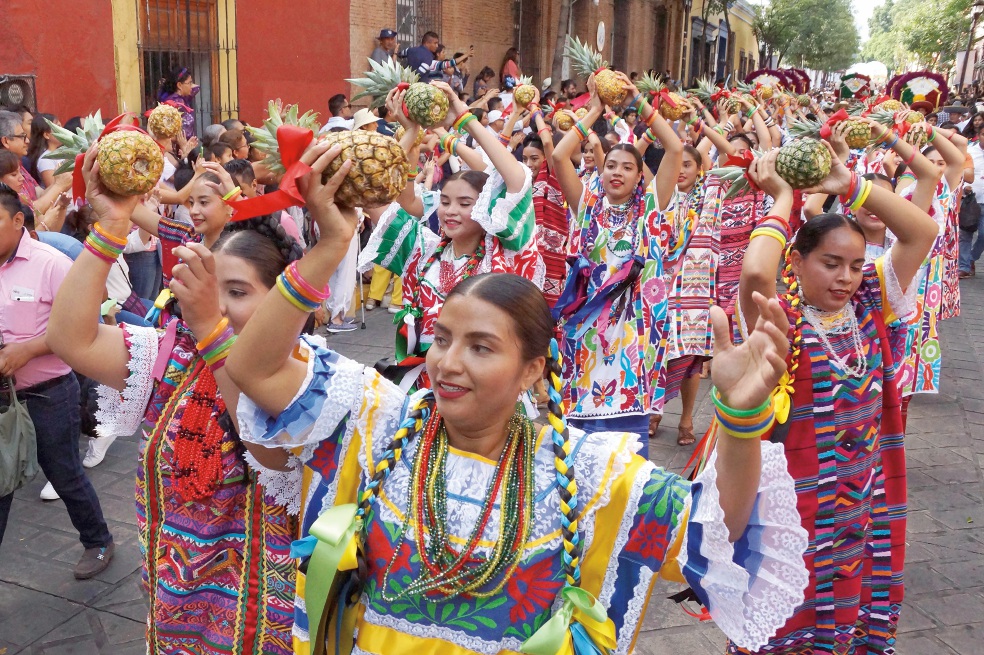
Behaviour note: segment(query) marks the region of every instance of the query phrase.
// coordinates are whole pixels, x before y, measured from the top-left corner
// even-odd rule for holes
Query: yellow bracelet
[[[864,180],[864,188],[856,201],[849,207],[853,211],[857,211],[865,203],[874,185],[872,181]]]
[[[242,191],[240,186],[236,186],[230,191],[225,195],[222,198],[223,201],[228,201],[235,197],[236,195],[241,194]]]
[[[760,236],[768,237],[776,240],[782,248],[785,248],[787,244],[787,240],[779,231],[774,228],[771,228],[767,226],[761,226],[753,230],[750,236],[750,240]]]
[[[279,276],[276,281],[276,285],[281,294],[288,302],[301,311],[306,314],[311,313],[312,309],[302,303],[285,287],[283,282]]]

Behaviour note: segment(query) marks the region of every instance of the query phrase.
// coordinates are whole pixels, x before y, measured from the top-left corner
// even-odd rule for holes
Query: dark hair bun
[[[254,231],[270,239],[277,247],[284,259],[286,265],[301,258],[304,253],[302,248],[298,242],[286,232],[281,223],[279,217],[272,214],[269,214],[240,221],[228,223],[224,231],[237,232],[247,230]]]

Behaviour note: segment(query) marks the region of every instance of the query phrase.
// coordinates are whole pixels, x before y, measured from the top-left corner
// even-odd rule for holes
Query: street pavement
[[[981,470],[984,465],[984,276],[962,281],[962,316],[942,324],[944,355],[942,394],[916,397],[911,404],[906,438],[909,472],[909,532],[906,577],[907,595],[901,618],[897,655],[977,655],[984,652],[984,497]],[[140,557],[135,524],[134,477],[139,445],[137,436],[115,442],[103,463],[88,471],[118,546],[111,567],[91,581],[77,582],[71,572],[82,550],[61,501],[43,502],[38,497],[45,480],[41,476],[16,494],[6,536],[0,551],[0,655],[143,655],[146,605],[140,583]],[[724,637],[712,623],[700,624],[667,599],[677,589],[660,582],[650,603],[636,648],[638,654],[718,655],[723,652]],[[369,365],[392,353],[392,316],[381,308],[368,314],[367,329],[329,336],[329,344],[343,354]],[[652,460],[675,471],[681,471],[693,449],[675,446],[679,401],[672,402],[650,449]],[[708,382],[702,381],[695,428],[700,435],[709,425],[712,408],[707,396]]]

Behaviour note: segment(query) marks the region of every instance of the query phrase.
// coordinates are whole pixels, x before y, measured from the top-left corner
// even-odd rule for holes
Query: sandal
[[[657,432],[662,419],[662,414],[651,414],[649,420],[649,436],[654,437]]]
[[[678,426],[678,431],[677,446],[686,446],[694,444],[696,440],[692,425],[691,427]]]

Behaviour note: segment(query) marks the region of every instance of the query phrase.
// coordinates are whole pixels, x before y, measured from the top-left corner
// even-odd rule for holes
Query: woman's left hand
[[[180,263],[173,267],[170,288],[181,307],[183,319],[191,329],[196,339],[200,340],[209,334],[222,318],[219,303],[219,294],[218,283],[215,273],[215,260],[213,254],[201,243],[189,243],[183,246],[176,247],[173,252],[180,259]]]
[[[452,122],[468,110],[468,106],[460,99],[458,95],[447,83],[440,81],[431,81],[430,84],[443,92],[448,97],[449,103],[449,108],[448,117],[452,119]]]
[[[746,410],[758,407],[768,398],[786,370],[785,358],[789,348],[787,335],[789,327],[786,315],[776,298],[768,299],[756,291],[752,296],[760,313],[753,330],[742,344],[735,346],[731,339],[731,328],[724,310],[717,306],[711,307],[711,321],[713,325],[715,362],[711,372],[713,384],[721,395],[724,404],[737,410]]]

